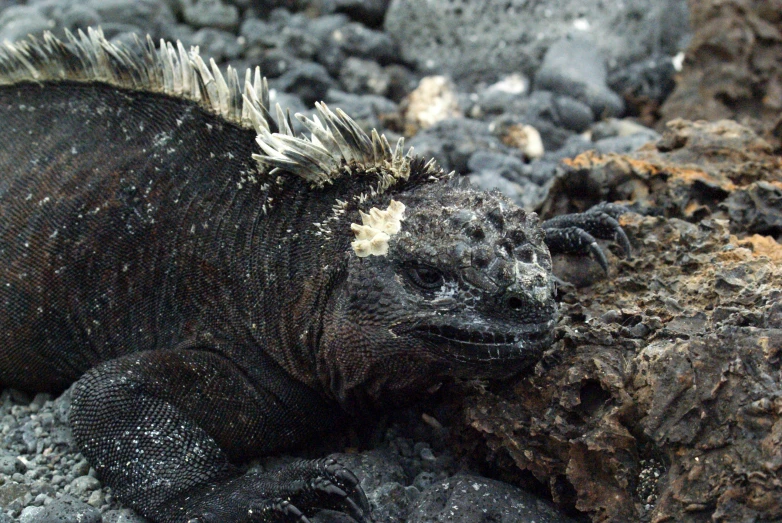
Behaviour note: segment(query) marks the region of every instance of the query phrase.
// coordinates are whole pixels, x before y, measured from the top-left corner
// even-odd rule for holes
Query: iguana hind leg
[[[143,352],[112,360],[88,372],[76,383],[70,419],[77,445],[118,498],[152,520],[162,522],[183,522],[198,518],[209,521],[212,514],[222,521],[303,521],[322,507],[347,512],[360,522],[369,509],[353,475],[331,462],[301,460],[277,473],[241,474],[232,463],[292,446],[314,433],[314,410],[323,418],[329,409],[315,393],[285,375],[271,363],[248,374],[224,356],[206,350],[180,349]],[[306,518],[295,519],[297,511]]]

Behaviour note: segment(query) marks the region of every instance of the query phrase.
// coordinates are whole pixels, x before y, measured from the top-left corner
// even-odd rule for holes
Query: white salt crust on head
[[[350,244],[358,257],[377,256],[385,256],[388,252],[388,243],[391,237],[400,231],[405,205],[392,199],[387,209],[383,210],[373,207],[368,214],[361,212],[362,225],[352,223],[351,227],[356,239]]]

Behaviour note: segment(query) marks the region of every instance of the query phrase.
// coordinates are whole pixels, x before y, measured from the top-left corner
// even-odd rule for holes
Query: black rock
[[[563,127],[578,133],[585,131],[594,121],[594,113],[587,104],[569,96],[556,96],[553,100],[558,121],[552,123],[557,123]]]
[[[481,523],[489,521],[500,523],[572,523],[572,520],[555,509],[552,505],[510,485],[496,481],[460,473],[435,485],[423,493],[408,519],[408,523],[456,522],[463,523]]]
[[[397,103],[402,101],[416,86],[419,80],[407,67],[397,64],[390,64],[384,68],[389,78],[389,84],[386,96]]]
[[[426,157],[434,157],[446,171],[454,170],[458,173],[467,173],[469,158],[478,150],[496,151],[506,154],[516,154],[521,157],[521,151],[506,146],[499,139],[494,136],[485,122],[464,118],[454,118],[441,121],[429,128],[420,132],[409,141],[409,145],[414,147],[417,154]]]
[[[469,158],[467,165],[469,172],[475,173],[483,171],[493,171],[509,179],[517,179],[521,177],[525,170],[525,165],[523,161],[516,157],[494,151],[478,150]]]
[[[102,518],[99,510],[69,496],[63,496],[62,498],[52,501],[48,506],[31,508],[26,509],[27,515],[23,512],[19,519],[19,523],[101,523]]]
[[[347,56],[353,56],[370,60],[385,65],[398,60],[398,49],[396,44],[389,35],[379,31],[370,29],[358,23],[352,22],[330,32],[317,55],[317,60],[327,68],[333,74],[338,74]]]
[[[328,90],[334,87],[335,82],[322,65],[311,62],[303,62],[293,66],[281,76],[272,82],[274,87],[288,93],[294,94],[301,98],[306,105],[311,105],[315,102],[324,99]]]
[[[247,47],[271,48],[276,46],[279,39],[279,35],[275,26],[265,21],[252,17],[244,19],[240,27],[240,35],[245,38]]]
[[[639,113],[645,103],[653,102],[659,106],[665,101],[675,87],[675,70],[671,57],[667,56],[657,56],[631,64],[615,71],[608,76],[607,82],[611,89],[623,96],[627,104],[629,113],[635,115]]]
[[[283,49],[275,48],[267,51],[256,57],[252,60],[248,60],[248,66],[252,67],[259,66],[263,75],[270,79],[279,77],[301,65],[303,62]]]
[[[401,118],[397,104],[385,97],[374,95],[357,95],[333,89],[328,91],[324,100],[333,108],[340,108],[352,117],[365,131],[369,132],[374,128],[386,133],[389,141],[393,142],[393,136],[385,130],[390,125],[394,125]]]
[[[622,99],[606,85],[607,71],[604,58],[591,41],[580,38],[573,37],[563,39],[552,45],[546,53],[542,63],[535,76],[535,89],[549,90],[561,95],[571,96],[587,104],[596,116],[600,118],[621,114],[624,108]]]
[[[198,46],[202,55],[214,58],[216,62],[220,62],[237,58],[243,53],[244,47],[234,34],[230,32],[211,28],[203,28],[193,33],[187,39],[182,41],[186,47],[193,46]]]
[[[386,70],[373,61],[352,57],[348,57],[343,63],[339,75],[339,79],[342,86],[345,91],[353,93],[366,93],[384,96],[389,91],[390,77]]]
[[[376,27],[381,25],[391,0],[333,0],[334,2],[336,11],[345,13],[355,20],[369,27]]]

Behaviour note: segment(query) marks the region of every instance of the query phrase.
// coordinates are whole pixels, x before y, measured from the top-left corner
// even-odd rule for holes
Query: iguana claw
[[[614,240],[621,246],[627,259],[632,259],[632,250],[628,237],[617,220],[619,216],[630,211],[625,207],[620,205],[604,202],[593,207],[586,212],[562,215],[547,220],[540,225],[546,234],[545,242],[552,253],[568,253],[581,254],[590,253],[605,271],[608,272],[608,264],[605,254],[597,242],[596,238]]]

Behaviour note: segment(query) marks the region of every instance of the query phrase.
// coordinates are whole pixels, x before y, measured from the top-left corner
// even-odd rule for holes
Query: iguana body
[[[57,392],[78,379],[70,419],[78,446],[118,497],[155,521],[302,521],[320,507],[342,510],[360,521],[368,519],[368,505],[352,474],[330,461],[301,461],[275,475],[241,475],[233,464],[301,444],[319,431],[328,430],[340,413],[397,402],[449,375],[504,375],[533,363],[548,341],[556,314],[547,242],[560,249],[582,251],[595,241],[575,224],[610,237],[622,229],[605,213],[570,216],[543,233],[536,220],[499,195],[483,193],[453,181],[436,166],[392,149],[382,137],[365,135],[345,116],[320,108],[321,123],[307,123],[318,139],[295,138],[285,117],[270,119],[264,80],[247,81],[242,102],[234,74],[211,73],[198,56],[162,44],[159,51],[148,45],[136,55],[115,47],[93,32],[64,44],[51,37],[0,50],[0,334],[0,386]],[[390,208],[405,209],[394,231],[373,236],[377,255],[361,251],[362,226],[374,219],[360,214]]]

